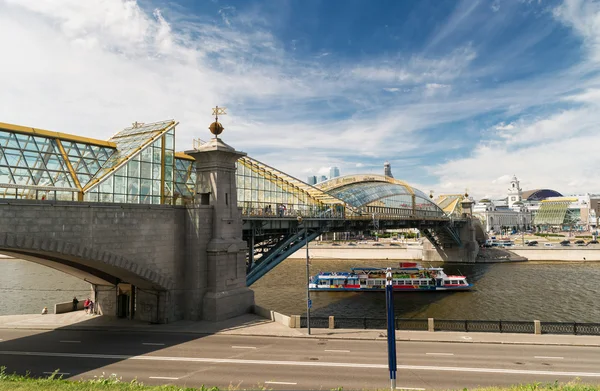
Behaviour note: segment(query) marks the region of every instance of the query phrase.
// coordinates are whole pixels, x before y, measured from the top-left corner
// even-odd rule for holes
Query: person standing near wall
[[[78,304],[78,300],[75,296],[73,299],[73,304],[72,311],[77,311]]]

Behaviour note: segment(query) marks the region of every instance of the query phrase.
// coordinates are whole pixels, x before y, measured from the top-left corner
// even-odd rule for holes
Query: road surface
[[[35,376],[46,376],[57,369],[65,378],[79,379],[115,373],[125,381],[136,379],[146,384],[174,384],[190,386],[237,386],[248,389],[261,385],[274,389],[327,389],[342,387],[346,390],[389,388],[386,341],[352,341],[317,339],[214,335],[206,336],[176,333],[133,333],[102,331],[66,331],[0,330],[0,366],[6,366],[8,371],[24,374],[28,370]],[[472,388],[478,386],[506,385],[528,382],[566,382],[577,378],[586,383],[600,384],[600,355],[598,348],[588,347],[503,345],[495,344],[398,342],[398,389],[421,390]]]

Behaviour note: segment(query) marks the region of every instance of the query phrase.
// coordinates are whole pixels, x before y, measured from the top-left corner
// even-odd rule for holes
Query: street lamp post
[[[310,277],[309,256],[308,225],[305,223],[305,235],[306,257],[306,287],[307,309],[307,334],[309,335],[311,334],[310,321],[310,310],[312,305],[310,295]],[[297,219],[300,225],[304,219],[300,216],[298,216]]]

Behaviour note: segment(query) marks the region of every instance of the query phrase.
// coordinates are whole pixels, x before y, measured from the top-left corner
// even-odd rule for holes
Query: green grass
[[[216,387],[208,387],[202,386],[198,388],[194,388],[171,385],[155,386],[148,386],[136,380],[129,382],[124,382],[114,374],[107,376],[103,375],[90,380],[64,380],[58,375],[51,375],[46,378],[36,378],[28,376],[23,376],[11,374],[6,374],[6,367],[0,367],[0,391],[240,391],[244,390],[237,385],[231,385],[223,390]],[[260,385],[257,385],[249,389],[264,391],[268,389]]]
[[[0,391],[226,391],[243,391],[239,386],[231,385],[224,390],[217,387],[207,387],[193,388],[170,385],[156,386],[147,386],[138,381],[124,382],[114,374],[107,377],[103,375],[91,380],[65,380],[56,375],[52,375],[46,378],[35,378],[28,376],[13,375],[5,373],[5,367],[0,367]],[[500,387],[474,388],[469,390],[486,391],[600,391],[600,386],[583,384],[577,381],[568,383],[552,383],[546,384],[538,383]],[[268,390],[264,386],[256,385],[248,390]],[[342,387],[329,390],[332,391],[345,391]],[[465,388],[458,391],[469,391]],[[389,389],[380,389],[384,391]]]

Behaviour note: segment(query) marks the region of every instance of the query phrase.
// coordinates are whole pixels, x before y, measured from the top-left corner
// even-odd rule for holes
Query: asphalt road
[[[389,373],[387,369],[387,346],[385,341],[353,341],[294,338],[227,336],[221,335],[204,336],[184,334],[77,331],[60,330],[47,332],[20,330],[0,330],[0,366],[6,366],[9,372],[24,373],[29,370],[33,376],[45,376],[58,369],[65,378],[76,379],[115,374],[127,381],[135,379],[147,384],[174,384],[192,386],[237,386],[248,389],[261,385],[274,389],[329,389],[339,387],[346,389],[389,388]],[[600,384],[600,349],[589,347],[502,345],[491,344],[399,342],[397,346],[398,358],[398,388],[418,390],[447,389],[461,389],[465,387],[504,385],[528,382],[566,382],[579,377],[582,382]]]

